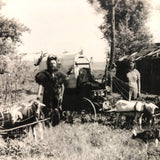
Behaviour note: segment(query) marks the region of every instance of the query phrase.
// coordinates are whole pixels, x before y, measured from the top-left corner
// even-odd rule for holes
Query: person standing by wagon
[[[51,55],[53,56],[48,56],[46,64],[47,64],[47,69],[42,71],[38,72],[35,77],[36,82],[40,85],[39,87],[38,96],[39,99],[42,93],[42,100],[43,102],[46,106],[44,111],[45,117],[49,117],[51,113],[54,113],[55,117],[54,122],[55,123],[51,125],[55,125],[59,123],[60,119],[61,104],[62,102],[64,90],[64,86],[66,85],[67,79],[67,75],[64,74],[58,70],[60,65],[59,61],[57,57],[58,56]]]
[[[129,70],[127,74],[126,73],[127,80],[128,78],[129,93],[129,102],[132,98],[134,100],[141,96],[141,88],[140,75],[139,71],[135,68],[135,63],[133,59],[130,59],[128,62]]]

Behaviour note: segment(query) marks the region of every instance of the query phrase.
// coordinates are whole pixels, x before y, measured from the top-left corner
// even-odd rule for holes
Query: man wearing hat
[[[61,110],[61,103],[64,90],[64,85],[66,84],[67,76],[58,70],[60,64],[58,59],[57,56],[51,55],[53,56],[48,56],[46,63],[47,65],[47,69],[42,71],[38,72],[35,77],[36,82],[40,85],[39,90],[39,92],[38,97],[42,93],[43,96],[42,100],[43,102],[46,106],[44,111],[45,117],[49,117],[51,113],[55,113],[56,115],[56,119],[52,120],[56,123],[51,125],[55,125],[59,123],[60,117],[59,111]],[[42,88],[43,90],[43,94],[42,92]]]

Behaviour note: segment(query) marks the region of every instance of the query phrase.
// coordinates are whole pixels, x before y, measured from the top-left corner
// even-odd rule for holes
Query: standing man
[[[39,99],[42,94],[42,100],[46,107],[44,111],[45,117],[47,117],[51,116],[52,112],[55,115],[54,124],[51,125],[55,125],[58,124],[60,120],[60,116],[59,111],[61,111],[61,105],[63,97],[64,89],[64,85],[66,85],[66,78],[67,78],[65,74],[61,73],[58,69],[60,65],[59,61],[57,57],[52,55],[53,56],[48,56],[46,64],[47,64],[47,69],[40,72],[36,74],[35,78],[36,82],[40,85],[39,87],[38,96]]]
[[[135,68],[135,61],[134,63],[133,59],[130,59],[128,63],[129,69],[129,71],[126,76],[127,76],[129,88],[129,102],[131,99],[135,99],[134,100],[138,98],[139,96],[140,98],[141,91],[140,93],[141,88],[140,79],[140,74],[138,70],[136,69]]]

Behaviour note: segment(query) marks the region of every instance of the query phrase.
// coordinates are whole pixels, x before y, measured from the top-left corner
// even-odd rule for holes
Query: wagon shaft
[[[44,122],[50,120],[50,118],[46,118],[46,119],[41,120],[30,123],[23,125],[21,125],[16,127],[8,128],[9,129],[1,128],[0,131],[0,135],[3,135],[4,133],[4,135],[9,133],[11,133],[9,132],[16,133],[16,130],[22,129],[36,124]]]

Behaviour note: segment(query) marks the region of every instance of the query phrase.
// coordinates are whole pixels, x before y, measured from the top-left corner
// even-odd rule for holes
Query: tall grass
[[[39,139],[37,142],[30,136],[28,136],[20,140],[11,140],[7,143],[1,143],[0,148],[0,159],[6,158],[17,159],[24,159],[28,160],[32,159],[37,160],[50,160],[48,159],[57,160],[130,160],[128,159],[134,160],[159,159],[160,157],[160,149],[155,147],[155,143],[150,143],[148,147],[141,141],[131,139],[131,132],[128,130],[115,129],[115,130],[111,129],[110,127],[97,124],[90,123],[82,125],[83,124],[73,124],[73,125],[62,123],[54,128],[46,129],[44,135],[44,139],[42,140]]]
[[[23,91],[32,93],[36,92],[37,88],[36,87],[37,85],[34,80],[34,69],[35,69],[33,64],[27,64],[26,62],[22,61],[21,60],[22,57],[14,55],[10,58],[8,54],[8,58],[6,58],[11,60],[7,62],[6,60],[3,66],[0,65],[0,70],[4,70],[6,71],[2,74],[0,74],[0,97],[1,103],[8,103],[12,104],[17,101],[18,101],[20,97],[20,93]],[[5,68],[3,67],[5,64]]]

